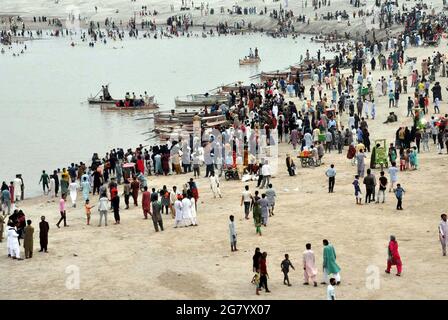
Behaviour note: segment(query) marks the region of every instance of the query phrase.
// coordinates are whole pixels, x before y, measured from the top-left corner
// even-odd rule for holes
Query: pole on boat
[[[141,135],[144,135],[155,131],[155,129],[145,132],[141,133]]]
[[[138,121],[136,120],[141,120],[154,119],[154,115],[153,117],[146,117],[134,119],[134,120]]]
[[[148,141],[157,137],[157,135],[155,135],[150,137],[146,139],[144,140],[147,141]]]
[[[210,90],[208,91],[213,91],[222,87],[229,86],[237,83],[241,84],[239,83],[243,83],[243,81],[235,81],[228,84],[224,85],[221,85],[217,87]]]

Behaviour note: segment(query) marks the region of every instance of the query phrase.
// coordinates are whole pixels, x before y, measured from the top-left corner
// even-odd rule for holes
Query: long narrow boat
[[[239,91],[240,88],[248,90],[251,88],[249,85],[240,85],[236,84],[234,85],[226,85],[222,86],[219,88],[220,92],[225,93],[229,93],[232,91],[236,92]]]
[[[278,80],[284,78],[282,79],[287,79],[289,75],[289,72],[263,72],[260,74],[260,78],[262,82],[270,80]]]
[[[308,72],[308,70],[306,66],[302,65],[297,65],[299,66],[290,66],[290,69],[291,73],[297,73],[297,71],[304,73],[302,72]]]
[[[255,57],[257,58],[249,58],[239,59],[239,65],[246,65],[257,64],[262,61],[261,60],[259,57]]]
[[[91,104],[99,104],[97,105],[111,104],[115,105],[115,104],[120,101],[116,99],[108,100],[106,100],[94,98],[88,98],[88,103]]]
[[[116,105],[120,100],[120,99],[116,99],[106,100],[95,98],[88,98],[88,102],[89,104],[108,105]],[[154,95],[150,97],[149,97],[148,101],[150,105],[151,104],[154,103],[154,99],[155,97]],[[121,99],[123,101],[125,101],[125,99]]]
[[[149,103],[151,104],[141,106],[123,107],[119,107],[113,104],[100,104],[101,110],[108,111],[131,111],[129,112],[144,110],[149,111],[147,110],[158,111],[159,107],[159,105],[155,103]]]
[[[227,97],[224,95],[203,95],[198,94],[194,95],[190,95],[186,97],[176,97],[175,99],[175,103],[176,107],[201,107],[210,106],[216,103],[220,104],[223,103],[227,102]]]

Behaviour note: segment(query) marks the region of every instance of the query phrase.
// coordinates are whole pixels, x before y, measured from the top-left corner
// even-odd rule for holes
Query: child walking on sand
[[[396,209],[399,210],[403,210],[402,205],[402,198],[405,191],[401,186],[400,184],[397,184],[397,188],[394,190],[397,200],[397,205]]]
[[[283,283],[286,285],[291,286],[288,275],[289,271],[289,267],[290,267],[294,270],[295,270],[294,266],[292,264],[289,259],[289,255],[287,254],[285,254],[285,258],[281,263],[281,271],[282,271],[284,275],[284,279]]]
[[[410,154],[411,152],[409,148],[407,150],[406,148],[405,157],[405,170],[410,170]]]
[[[87,221],[87,225],[90,225],[91,211],[91,209],[95,206],[91,206],[89,203],[89,199],[88,198],[85,202],[85,209]]]
[[[353,184],[355,193],[356,204],[361,205],[362,205],[362,193],[359,184],[359,175],[357,175],[356,174],[355,179],[352,184]]]
[[[406,165],[405,152],[403,147],[401,147],[399,152],[400,158],[400,171],[404,171],[406,169]]]
[[[259,294],[260,290],[260,269],[257,268],[255,275],[254,274],[252,281],[250,282],[256,286],[256,295],[261,295]]]

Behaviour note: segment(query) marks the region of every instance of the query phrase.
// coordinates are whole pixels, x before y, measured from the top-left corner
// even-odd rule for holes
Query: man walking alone
[[[336,171],[334,168],[334,164],[332,164],[331,163],[330,168],[327,169],[326,173],[325,173],[329,180],[329,193],[333,193],[334,192],[334,188],[335,182]]]

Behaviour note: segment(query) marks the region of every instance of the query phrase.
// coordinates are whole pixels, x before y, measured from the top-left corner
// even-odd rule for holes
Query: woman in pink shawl
[[[395,238],[395,236],[391,235],[389,244],[388,248],[388,252],[387,269],[384,271],[389,274],[390,272],[391,266],[396,265],[397,269],[397,273],[396,276],[400,276],[402,271],[402,264],[399,252],[398,251],[398,244]]]

